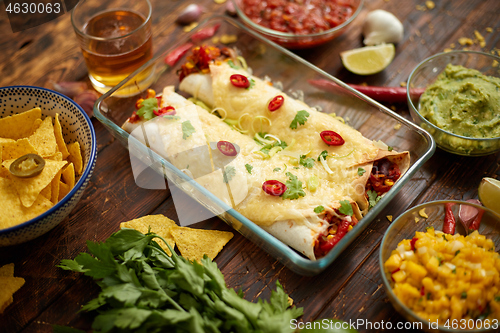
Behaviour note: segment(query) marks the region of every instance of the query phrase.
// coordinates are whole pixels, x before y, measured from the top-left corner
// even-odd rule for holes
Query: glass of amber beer
[[[110,2],[98,0],[81,0],[72,11],[71,19],[88,69],[90,81],[97,91],[104,93],[111,89],[152,58],[152,44],[151,21],[152,8],[149,0],[114,0]],[[145,69],[128,85],[124,86],[113,95],[120,97],[125,97],[133,95],[145,90],[151,83],[153,79],[154,68],[150,67]]]

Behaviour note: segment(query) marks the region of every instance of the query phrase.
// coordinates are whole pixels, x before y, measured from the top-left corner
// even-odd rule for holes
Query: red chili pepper
[[[345,142],[343,138],[337,133],[333,131],[321,131],[320,135],[322,139],[327,145],[338,146],[343,145]]]
[[[396,272],[400,271],[400,268],[398,268],[391,272],[391,274],[397,273]]]
[[[281,95],[277,95],[279,96],[275,96],[269,103],[268,106],[268,110],[272,112],[275,111],[281,107],[284,103],[284,97]]]
[[[167,54],[164,59],[164,63],[172,67],[194,46],[194,44],[189,42],[187,43],[182,45],[176,48]]]
[[[481,222],[482,217],[485,211],[481,209],[479,209],[478,213],[474,220],[472,222],[469,227],[469,229],[474,230],[478,230]]]
[[[444,219],[443,232],[449,234],[454,235],[455,233],[455,229],[456,223],[455,218],[451,209],[454,204],[455,203],[446,203],[445,206],[445,215]]]
[[[263,183],[262,186],[263,191],[268,194],[274,196],[280,196],[287,190],[287,186],[284,184],[276,180],[268,180]]]
[[[221,153],[227,156],[235,156],[237,155],[237,151],[235,147],[231,142],[224,141],[220,141],[217,143],[217,147]]]
[[[133,111],[133,112],[132,116],[128,118],[128,121],[131,123],[135,123],[139,121],[140,121],[140,117],[137,115],[136,111]]]
[[[423,296],[425,295],[425,288],[426,287],[422,286],[420,291],[420,295]]]
[[[220,26],[220,24],[218,24],[213,26],[200,29],[191,36],[191,40],[194,42],[198,42],[202,40],[207,39],[213,36],[217,31]]]
[[[407,101],[407,87],[379,87],[348,84],[350,87],[355,89],[371,98],[381,102],[403,103]],[[309,80],[308,82],[313,86],[317,88],[333,92],[333,93],[346,92],[346,89],[336,84],[335,82],[324,79],[320,79],[316,80]],[[423,93],[425,89],[421,88],[414,88],[410,90],[411,96],[418,97]]]
[[[157,110],[153,110],[153,113],[157,116],[174,115],[176,114],[175,108],[171,106],[167,106]]]
[[[250,83],[247,77],[243,75],[239,74],[234,74],[230,76],[230,82],[231,82],[233,86],[241,88],[248,88],[250,85]]]
[[[156,96],[158,106],[162,105],[161,104],[162,96]]]
[[[345,236],[348,231],[349,225],[350,227],[350,222],[345,220],[342,220],[342,222],[339,227],[337,231],[337,232],[333,238],[327,241],[320,246],[321,251],[323,251],[323,253],[327,253]]]
[[[413,237],[410,243],[411,247],[412,252],[413,251],[415,251],[415,244],[418,239],[419,238],[414,237],[414,239]]]

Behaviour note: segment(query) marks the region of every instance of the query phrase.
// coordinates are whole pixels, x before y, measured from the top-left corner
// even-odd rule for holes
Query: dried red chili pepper
[[[454,203],[446,203],[445,206],[445,215],[444,219],[443,232],[449,234],[453,235],[455,234],[455,230],[456,222],[451,208],[454,206]]]
[[[187,43],[182,45],[173,50],[166,55],[164,59],[164,63],[172,67],[194,46],[194,44],[189,42]]]

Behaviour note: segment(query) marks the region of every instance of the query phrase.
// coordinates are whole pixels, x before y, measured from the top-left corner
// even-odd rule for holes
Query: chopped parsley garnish
[[[431,297],[431,293],[429,291],[427,294],[427,299],[428,301]]]
[[[358,169],[357,174],[360,176],[364,176],[362,175],[367,172],[366,171],[364,168],[358,167]]]
[[[141,104],[141,107],[136,111],[137,115],[146,120],[150,120],[154,118],[155,117],[154,112],[154,110],[158,110],[158,102],[157,100],[154,96],[153,98],[149,98],[144,100]]]
[[[305,196],[305,193],[302,188],[302,182],[298,180],[297,176],[296,176],[289,172],[287,172],[286,175],[290,179],[285,182],[286,187],[287,185],[287,190],[283,193],[282,198],[284,199],[288,199],[293,200]]]
[[[190,121],[191,120],[187,120],[183,122],[182,121],[182,125],[183,139],[185,140],[189,137],[194,133],[196,132],[195,128],[193,126]]]
[[[328,153],[325,149],[324,151],[322,151],[319,155],[317,160],[320,161],[321,161],[321,157],[326,160],[327,156],[328,158]]]
[[[315,209],[314,207],[314,211],[317,215],[318,214],[324,211],[325,210],[323,206],[321,204],[319,207],[318,205]]]
[[[444,234],[442,234],[443,239],[446,241],[447,241],[446,235]]]
[[[229,183],[229,182],[235,175],[236,174],[235,169],[233,166],[227,166],[224,171],[223,174],[223,182],[225,183]]]
[[[263,153],[268,155],[270,150],[275,147],[280,147],[283,149],[285,149],[287,147],[287,143],[286,142],[281,140],[280,142],[276,141],[272,143],[264,145],[260,150]]]
[[[443,259],[439,257],[437,257],[439,264],[439,266],[442,266],[443,262]]]
[[[339,208],[339,212],[345,215],[352,216],[354,213],[351,205],[349,201],[347,200],[342,200],[341,202],[340,200],[341,207]]]
[[[274,169],[273,168],[273,172],[277,172],[281,170],[281,169],[282,168],[278,167]]]
[[[500,302],[500,296],[497,296],[493,299],[497,302]]]
[[[299,169],[299,167],[294,166],[293,168],[295,169]]]
[[[457,256],[460,252],[460,250],[458,250],[455,252],[455,256]]]
[[[232,60],[228,60],[227,62],[230,67],[234,69],[239,69],[239,67],[235,65],[233,61]]]
[[[453,274],[456,274],[456,269],[455,267],[452,271]]]
[[[291,129],[297,129],[297,127],[300,123],[300,125],[304,125],[310,115],[307,111],[303,110],[301,110],[297,112],[297,114],[291,123],[290,126]]]
[[[466,292],[462,292],[461,295],[461,299],[466,299],[467,297],[467,293]]]
[[[251,174],[253,173],[251,172],[253,168],[253,166],[249,164],[245,164],[245,167],[248,173]]]
[[[368,190],[367,193],[369,201],[369,207],[370,209],[374,207],[382,197],[380,196],[378,196],[377,192],[372,190]]]
[[[388,147],[388,151],[392,151],[393,149],[393,147],[389,146]]]
[[[301,155],[300,158],[299,164],[302,165],[307,168],[312,168],[314,165],[314,159],[312,158],[307,158],[306,155]]]

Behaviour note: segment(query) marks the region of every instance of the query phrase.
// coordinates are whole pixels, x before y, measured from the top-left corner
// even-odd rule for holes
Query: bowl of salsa
[[[267,1],[257,0],[233,0],[238,16],[245,25],[269,39],[289,49],[298,49],[314,47],[327,42],[342,34],[350,23],[356,18],[361,10],[364,0],[303,0],[299,1],[287,0],[271,0]]]

